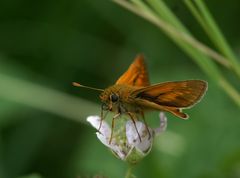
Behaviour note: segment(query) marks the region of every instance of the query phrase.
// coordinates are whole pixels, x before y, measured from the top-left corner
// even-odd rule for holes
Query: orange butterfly
[[[186,120],[189,116],[181,111],[183,108],[187,108],[191,107],[195,104],[201,100],[207,89],[207,82],[202,80],[192,80],[180,81],[168,82],[150,85],[147,71],[143,55],[138,55],[125,73],[117,80],[115,84],[105,89],[104,90],[85,86],[75,82],[72,84],[75,86],[88,88],[96,90],[101,91],[100,98],[102,102],[102,111],[105,110],[113,112],[117,114],[113,117],[112,124],[112,128],[114,128],[114,120],[123,114],[128,115],[135,125],[135,120],[138,118],[137,115],[141,115],[145,123],[144,114],[145,111],[156,110],[165,111],[169,112],[178,117]],[[111,133],[110,141],[111,143],[112,135]],[[103,120],[103,111],[101,117]],[[139,138],[141,140],[140,135]]]

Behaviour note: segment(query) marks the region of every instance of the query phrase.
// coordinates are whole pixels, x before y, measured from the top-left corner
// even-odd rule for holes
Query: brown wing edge
[[[194,106],[202,100],[202,99],[205,95],[208,89],[208,82],[203,80],[197,80],[200,81],[204,84],[202,91],[203,91],[196,100],[196,102],[186,107],[182,107],[182,109],[188,109]]]

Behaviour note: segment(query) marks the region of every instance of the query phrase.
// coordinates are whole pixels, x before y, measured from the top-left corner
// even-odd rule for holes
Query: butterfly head
[[[113,111],[113,112],[117,111],[120,105],[120,94],[118,90],[113,86],[111,87],[110,87],[106,89],[100,94],[100,98],[102,102],[102,109],[105,110]]]

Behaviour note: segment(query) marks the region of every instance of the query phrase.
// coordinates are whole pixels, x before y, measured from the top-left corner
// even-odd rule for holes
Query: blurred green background
[[[124,72],[137,53],[145,53],[152,84],[171,80],[202,79],[209,81],[209,89],[204,99],[196,107],[186,111],[190,116],[190,120],[184,121],[168,114],[168,131],[157,138],[150,154],[135,167],[134,174],[139,178],[156,178],[160,177],[169,178],[211,178],[216,177],[240,178],[240,110],[226,94],[212,81],[171,41],[155,27],[142,19],[123,9],[110,1],[88,0],[34,1],[26,0],[1,0],[0,5],[0,178],[13,178],[23,176],[34,178],[42,177],[47,178],[82,178],[100,175],[113,178],[123,177],[127,168],[126,164],[116,158],[97,140],[94,129],[87,124],[85,120],[86,116],[100,114],[100,103],[97,92],[75,88],[71,85],[71,81],[78,81],[86,85],[102,88],[109,86]],[[240,14],[240,0],[227,1],[214,0],[206,3],[238,57],[240,53],[240,25],[238,21]],[[195,21],[181,1],[171,0],[167,4],[200,41],[212,46],[199,26]],[[158,112],[147,114],[147,119],[151,126],[157,127],[158,121]],[[228,77],[240,88],[239,80],[230,76],[229,72],[223,69],[224,75]]]

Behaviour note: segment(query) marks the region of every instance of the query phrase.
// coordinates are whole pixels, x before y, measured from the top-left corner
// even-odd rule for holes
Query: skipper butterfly
[[[167,82],[150,85],[148,74],[143,55],[138,55],[125,73],[117,80],[115,84],[105,89],[100,89],[81,85],[81,84],[74,82],[73,83],[74,86],[82,87],[100,91],[100,98],[102,102],[102,109],[101,116],[102,120],[104,119],[103,112],[104,110],[114,112],[115,114],[112,121],[112,131],[114,127],[114,120],[119,117],[123,114],[128,115],[133,122],[136,129],[135,120],[136,120],[141,116],[147,128],[148,128],[146,122],[144,118],[144,113],[147,111],[151,111],[155,110],[164,111],[168,112],[182,119],[187,119],[188,115],[182,111],[182,109],[189,108],[193,106],[201,100],[205,93],[207,89],[207,82],[202,80],[196,80],[174,81]],[[141,138],[136,128],[140,140],[141,142]],[[109,142],[111,142],[112,138],[112,133]],[[149,136],[151,135],[149,132]]]

